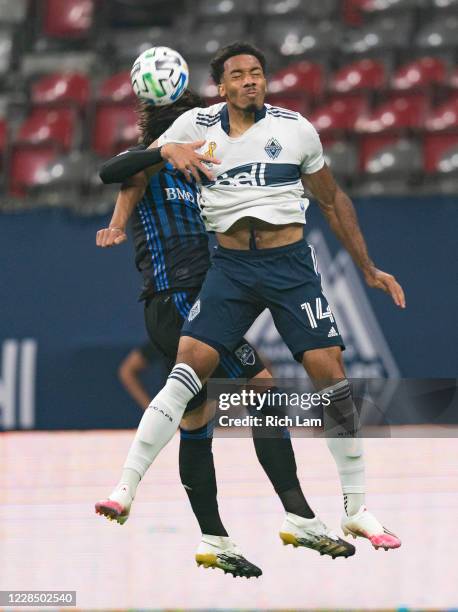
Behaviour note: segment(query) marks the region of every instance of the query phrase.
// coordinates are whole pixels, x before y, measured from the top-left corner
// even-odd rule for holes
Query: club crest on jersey
[[[188,321],[190,322],[199,315],[200,311],[200,299],[198,299],[194,304],[189,312],[188,317]]]
[[[271,138],[267,143],[264,149],[269,157],[274,160],[278,157],[282,149],[281,145],[280,144],[275,138]]]
[[[244,344],[235,351],[235,354],[244,366],[248,365],[253,366],[255,363],[255,355],[252,347],[248,344]]]

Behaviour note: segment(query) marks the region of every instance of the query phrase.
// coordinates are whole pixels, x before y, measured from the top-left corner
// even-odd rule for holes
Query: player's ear
[[[219,96],[224,98],[226,95],[226,91],[225,87],[223,83],[220,83],[218,86],[218,92]]]

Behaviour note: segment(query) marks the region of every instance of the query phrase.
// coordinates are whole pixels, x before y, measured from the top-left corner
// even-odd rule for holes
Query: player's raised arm
[[[381,289],[390,295],[397,306],[405,308],[406,303],[403,289],[394,276],[378,269],[369,256],[367,246],[359,225],[355,210],[351,200],[337,184],[329,168],[325,164],[321,169],[313,173],[302,175],[306,185],[312,194],[317,200],[320,208],[332,229],[363,273],[366,283],[371,287]]]
[[[122,186],[118,195],[114,211],[108,228],[104,228],[98,231],[96,237],[96,245],[103,248],[119,245],[127,240],[126,228],[128,220],[137,204],[143,196],[148,182],[148,178],[146,174],[141,172],[128,179]]]

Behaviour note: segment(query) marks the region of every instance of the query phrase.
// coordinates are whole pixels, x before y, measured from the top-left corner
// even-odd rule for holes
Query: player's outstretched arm
[[[204,162],[219,163],[216,159],[200,154],[195,151],[204,145],[206,141],[198,141],[191,143],[171,143],[158,147],[156,141],[148,149],[139,147],[124,152],[104,162],[99,171],[99,175],[104,184],[120,183],[140,172],[146,170],[150,176],[160,171],[167,162],[171,163],[176,169],[184,173],[189,180],[192,174],[196,180],[200,181],[199,172],[203,173],[209,180],[213,179],[211,172],[204,164]]]
[[[366,243],[361,231],[352,201],[337,184],[329,169],[326,165],[320,170],[311,174],[303,175],[303,180],[312,194],[317,200],[321,210],[332,229],[363,273],[366,283],[371,287],[381,289],[390,295],[396,305],[402,308],[406,306],[404,291],[393,275],[387,273],[377,268],[369,256]]]
[[[119,192],[113,214],[108,228],[104,228],[98,231],[96,237],[96,245],[103,248],[119,245],[127,240],[127,236],[126,231],[127,223],[134,209],[143,196],[148,182],[148,178],[145,173],[138,173],[123,183]]]

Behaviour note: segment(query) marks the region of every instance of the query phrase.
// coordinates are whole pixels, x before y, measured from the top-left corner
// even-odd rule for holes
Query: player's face
[[[240,55],[229,58],[224,65],[224,71],[221,83],[219,87],[220,95],[225,98],[228,103],[237,109],[252,112],[262,107],[266,93],[266,81],[261,64],[257,58],[251,55]]]

